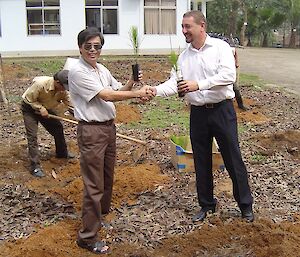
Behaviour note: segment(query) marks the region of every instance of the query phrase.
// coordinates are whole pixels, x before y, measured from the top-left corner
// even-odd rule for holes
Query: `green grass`
[[[239,135],[244,133],[245,132],[249,130],[254,126],[248,123],[246,124],[239,123],[238,126],[238,133]]]
[[[5,63],[10,64],[15,63],[20,65],[24,67],[28,70],[34,70],[38,72],[42,75],[52,75],[58,71],[63,68],[64,65],[67,58],[68,57],[41,57],[37,58],[17,58],[19,59],[14,58],[10,59],[11,58],[5,59]]]
[[[8,102],[11,103],[20,103],[22,99],[21,95],[8,95],[7,98]]]
[[[189,111],[184,102],[176,96],[171,96],[173,97],[165,98],[157,97],[148,104],[147,103],[146,109],[143,113],[143,118],[138,122],[134,122],[127,125],[134,128],[138,127],[141,128],[167,128],[170,126],[176,125],[186,131],[189,127]]]
[[[245,74],[240,74],[240,79],[239,84],[242,86],[247,86],[252,87],[258,90],[263,90],[264,84],[264,83],[259,77],[255,75]]]
[[[256,163],[260,163],[266,160],[266,157],[260,154],[255,154],[251,156],[250,159],[252,162]]]
[[[136,128],[167,128],[171,126],[175,126],[185,131],[189,129],[189,111],[183,100],[178,98],[176,95],[172,97],[166,98],[157,97],[142,107],[143,111],[143,117],[141,121],[126,125],[126,126]],[[23,66],[27,70],[35,70],[37,74],[44,75],[52,75],[63,67],[67,58],[68,57],[41,57],[37,58],[9,58],[5,59],[5,63],[14,63]],[[253,87],[259,90],[263,90],[264,84],[262,80],[258,76],[245,74],[240,74],[240,85]],[[117,60],[121,62],[133,56],[128,56],[101,56],[99,59],[100,63],[103,59],[108,62]],[[162,60],[168,60],[168,55],[162,56],[146,56],[138,56],[138,60],[151,60],[156,61],[157,59]],[[239,134],[249,129],[248,127],[243,127],[239,126]],[[9,100],[13,102],[20,100],[17,97]]]

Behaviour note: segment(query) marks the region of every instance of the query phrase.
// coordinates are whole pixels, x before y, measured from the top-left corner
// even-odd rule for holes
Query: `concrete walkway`
[[[293,49],[271,48],[238,48],[238,54],[240,65],[240,69],[241,73],[251,74],[258,75],[262,79],[268,84],[274,84],[283,88],[300,96],[300,49]]]

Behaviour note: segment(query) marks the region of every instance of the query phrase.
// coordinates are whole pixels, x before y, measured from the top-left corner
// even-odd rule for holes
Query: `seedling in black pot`
[[[176,75],[177,85],[181,82],[183,81],[183,77],[180,69],[178,65],[178,54],[174,51],[172,50],[169,57],[169,61],[171,64],[174,71]],[[178,92],[178,96],[181,97],[182,97],[186,94],[183,92]]]
[[[139,74],[140,68],[138,62],[137,64],[137,59],[139,54],[140,40],[138,36],[138,30],[136,26],[132,26],[129,33],[130,38],[134,53],[135,62],[132,66],[133,77],[134,81],[138,82],[139,80]]]

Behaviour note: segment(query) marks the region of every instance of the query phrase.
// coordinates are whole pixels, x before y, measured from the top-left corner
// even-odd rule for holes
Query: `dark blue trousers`
[[[241,156],[238,139],[237,124],[236,114],[231,100],[225,100],[220,103],[206,106],[191,106],[190,123],[190,134],[193,152],[196,174],[196,180],[199,205],[203,208],[214,208],[216,204],[216,200],[213,194],[212,154],[212,147],[213,137],[215,137],[217,142],[227,170],[233,183],[233,195],[241,210],[248,210],[252,208],[253,199],[251,193],[248,181],[248,176],[246,168]]]

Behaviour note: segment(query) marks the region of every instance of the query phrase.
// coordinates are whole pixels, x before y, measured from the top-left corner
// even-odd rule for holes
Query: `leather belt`
[[[84,121],[79,121],[80,124],[89,125],[102,125],[109,126],[113,124],[114,123],[114,119],[112,119],[110,120],[101,122],[99,121],[88,121],[90,122]]]
[[[224,104],[228,102],[230,102],[233,100],[231,99],[227,99],[220,102],[216,103],[208,103],[201,106],[196,106],[196,107],[209,109],[213,109],[219,107],[219,106]]]

